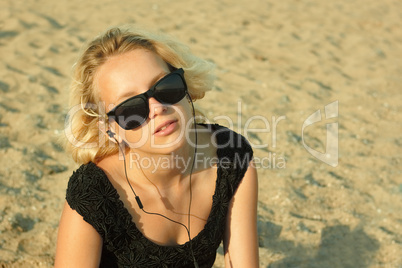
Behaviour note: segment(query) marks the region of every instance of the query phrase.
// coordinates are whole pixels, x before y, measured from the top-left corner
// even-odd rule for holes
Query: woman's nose
[[[150,112],[149,114],[149,118],[152,119],[156,116],[163,113],[167,111],[167,106],[157,101],[155,98],[151,97],[148,101],[149,101],[149,108]]]

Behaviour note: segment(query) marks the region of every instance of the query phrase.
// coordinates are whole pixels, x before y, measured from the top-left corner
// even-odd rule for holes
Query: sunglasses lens
[[[156,99],[162,103],[167,104],[174,104],[178,102],[185,96],[186,92],[186,87],[184,82],[181,76],[177,73],[173,73],[164,78],[156,85],[154,89],[155,91],[154,95]]]
[[[142,124],[147,118],[149,113],[148,106],[144,99],[137,97],[139,98],[134,98],[124,103],[115,110],[115,117],[118,124],[123,128],[127,130],[136,128]]]

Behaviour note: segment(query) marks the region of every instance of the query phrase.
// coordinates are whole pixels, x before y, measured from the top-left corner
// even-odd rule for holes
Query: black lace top
[[[147,239],[140,231],[132,220],[132,216],[125,207],[116,190],[108,179],[105,173],[93,163],[89,163],[76,170],[69,180],[66,199],[71,208],[75,210],[90,224],[96,229],[103,239],[103,247],[100,267],[193,267],[193,262],[189,242],[181,245],[169,246],[158,245]],[[193,251],[199,267],[212,267],[216,257],[216,251],[223,237],[228,206],[232,197],[244,175],[252,158],[252,149],[244,137],[224,127],[217,125],[204,125],[213,129],[218,146],[217,155],[219,160],[215,191],[211,210],[204,229],[196,236],[192,240]]]

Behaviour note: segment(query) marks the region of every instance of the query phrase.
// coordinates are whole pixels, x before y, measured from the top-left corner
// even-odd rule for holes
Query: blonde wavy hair
[[[70,111],[66,120],[65,136],[67,140],[65,146],[67,152],[71,153],[73,160],[79,164],[84,164],[90,162],[97,162],[110,155],[118,153],[118,144],[108,142],[105,132],[100,130],[98,122],[106,118],[104,110],[100,104],[100,98],[94,81],[98,68],[107,61],[110,57],[128,52],[140,48],[149,50],[157,54],[169,65],[175,68],[183,68],[185,72],[185,77],[189,93],[193,100],[202,99],[207,91],[211,90],[214,78],[212,74],[213,64],[197,57],[190,52],[189,48],[166,35],[153,33],[127,26],[112,28],[101,34],[86,46],[74,66],[73,79],[70,88]]]

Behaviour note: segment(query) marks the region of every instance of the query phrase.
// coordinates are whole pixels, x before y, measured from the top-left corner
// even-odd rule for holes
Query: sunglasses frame
[[[108,119],[113,119],[121,127],[126,130],[134,129],[142,125],[148,118],[150,110],[149,107],[149,98],[153,97],[159,102],[163,104],[167,104],[172,105],[178,102],[184,98],[188,94],[188,90],[186,82],[184,76],[184,70],[181,68],[176,69],[163,77],[158,81],[149,89],[145,92],[131,97],[115,106],[112,110],[110,110],[107,114]],[[119,120],[116,120],[117,118],[115,113],[118,108],[136,98],[140,98],[140,99],[144,100],[145,105],[147,110],[147,116],[143,118],[143,121],[141,122],[138,121],[138,126],[132,127],[127,128],[127,126],[120,125]],[[184,87],[184,92],[183,96],[177,102],[173,103],[168,103],[161,100],[155,94],[155,88],[167,78],[173,75],[177,75],[178,74],[182,80]]]

